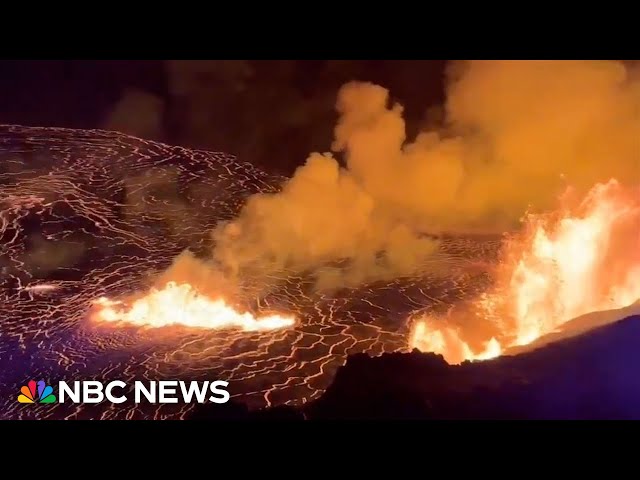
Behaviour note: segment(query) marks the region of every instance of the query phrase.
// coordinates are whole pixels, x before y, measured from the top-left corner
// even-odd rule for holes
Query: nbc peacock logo
[[[57,401],[56,397],[53,393],[53,388],[47,385],[43,379],[37,382],[31,379],[26,386],[22,386],[18,398],[18,403],[42,403],[46,404],[53,403]]]

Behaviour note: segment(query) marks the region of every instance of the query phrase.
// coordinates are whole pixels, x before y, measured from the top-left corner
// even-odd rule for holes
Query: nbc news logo
[[[138,404],[144,402],[165,404],[188,403],[194,402],[201,403],[210,402],[220,404],[228,402],[231,396],[226,389],[228,382],[222,381],[186,382],[182,381],[168,380],[144,382],[136,381],[133,386],[134,402]],[[59,403],[99,403],[105,400],[115,404],[123,403],[128,400],[126,393],[131,389],[125,382],[117,380],[104,384],[98,381],[73,381],[73,388],[66,382],[62,381],[58,382]],[[38,381],[30,380],[26,385],[21,387],[18,397],[18,403],[38,403],[49,404],[58,402],[52,388],[43,380]],[[207,396],[210,391],[211,395]]]

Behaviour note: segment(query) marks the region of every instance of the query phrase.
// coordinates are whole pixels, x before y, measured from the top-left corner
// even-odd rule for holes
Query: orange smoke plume
[[[639,183],[640,85],[620,61],[473,61],[454,64],[450,73],[445,122],[439,127],[420,133],[414,140],[407,139],[402,106],[389,104],[389,92],[381,86],[365,83],[349,83],[340,90],[336,107],[340,115],[332,150],[344,156],[344,167],[330,154],[314,153],[277,194],[261,194],[250,198],[236,220],[216,228],[214,257],[224,271],[236,276],[283,272],[314,271],[319,288],[353,286],[372,281],[413,274],[439,245],[423,234],[443,232],[498,232],[517,229],[524,211],[543,211],[551,208],[559,193],[570,184],[583,194],[595,184],[615,177],[626,184]]]
[[[213,299],[228,289],[266,288],[292,274],[308,272],[315,276],[317,289],[349,287],[421,273],[440,244],[430,233],[499,232],[519,230],[521,217],[527,210],[533,214],[552,209],[559,194],[570,184],[578,196],[586,194],[593,185],[615,177],[620,182],[595,189],[581,208],[555,221],[530,215],[526,234],[510,244],[507,272],[498,274],[503,291],[488,296],[475,307],[484,317],[503,317],[515,323],[507,326],[492,322],[495,340],[467,348],[483,357],[493,355],[507,345],[528,341],[582,312],[623,303],[636,293],[627,288],[636,276],[635,263],[618,261],[616,250],[602,246],[638,239],[614,233],[626,222],[619,218],[622,189],[640,184],[640,84],[624,64],[614,61],[469,61],[451,65],[443,123],[408,140],[402,106],[389,104],[389,91],[371,83],[349,83],[339,90],[336,108],[339,114],[332,154],[313,153],[277,193],[251,195],[235,219],[218,225],[212,233],[215,246],[209,261],[201,261],[187,254],[180,256],[162,280],[189,285]],[[456,330],[434,337],[441,344],[455,343]],[[604,251],[615,269],[601,271]],[[470,358],[461,346],[459,358]],[[429,323],[422,333],[434,329]],[[585,277],[603,275],[602,280]]]

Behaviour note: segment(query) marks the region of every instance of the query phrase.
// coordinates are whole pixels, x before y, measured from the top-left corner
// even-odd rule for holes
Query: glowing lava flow
[[[415,323],[410,342],[412,347],[425,352],[434,352],[443,355],[448,362],[454,364],[458,364],[465,360],[487,360],[499,356],[502,352],[502,348],[499,342],[493,337],[486,343],[483,350],[478,353],[474,353],[467,342],[462,339],[458,330],[452,327],[445,327],[438,329],[429,328],[429,321],[424,318]]]
[[[566,208],[551,215],[528,215],[524,233],[508,241],[505,246],[505,260],[498,274],[496,288],[477,302],[475,306],[486,318],[506,318],[497,339],[492,337],[481,353],[474,353],[465,340],[462,330],[451,327],[438,328],[433,326],[434,320],[421,319],[415,324],[410,342],[412,347],[441,354],[451,363],[459,363],[464,360],[479,360],[499,356],[506,347],[529,344],[544,335],[555,331],[569,320],[591,312],[623,308],[640,299],[640,190],[623,188],[615,179],[607,183],[595,185],[576,209]]]
[[[149,294],[132,302],[129,308],[122,308],[125,302],[115,301],[102,297],[95,302],[98,309],[93,318],[98,321],[111,322],[122,322],[145,327],[162,327],[172,325],[210,329],[239,328],[245,331],[258,331],[278,329],[291,326],[295,323],[295,318],[286,316],[274,315],[259,317],[255,317],[248,312],[240,313],[228,305],[221,299],[213,300],[200,294],[188,284],[178,284],[170,282],[162,289],[152,289]]]

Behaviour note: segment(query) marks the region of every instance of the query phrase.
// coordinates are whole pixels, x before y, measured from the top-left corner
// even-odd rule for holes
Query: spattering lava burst
[[[173,325],[178,325],[186,327],[215,329],[238,328],[244,331],[259,331],[279,329],[292,326],[296,323],[294,317],[275,314],[267,316],[257,317],[248,312],[241,313],[229,305],[222,299],[212,299],[200,294],[188,284],[178,284],[174,282],[169,282],[161,289],[153,288],[148,294],[135,300],[128,305],[124,302],[102,297],[95,302],[97,310],[93,316],[94,320],[106,322],[121,322],[138,326],[149,327],[163,327]]]
[[[464,360],[486,360],[497,357],[502,354],[502,346],[496,338],[492,337],[485,345],[483,350],[478,353],[474,353],[468,343],[461,338],[459,330],[453,327],[444,327],[437,329],[431,328],[429,319],[422,318],[415,323],[411,339],[412,347],[422,351],[438,353],[442,355],[451,363],[459,363]]]
[[[499,356],[507,347],[527,345],[544,335],[557,331],[569,320],[591,312],[623,308],[640,299],[640,190],[623,188],[616,180],[594,186],[583,200],[573,207],[567,205],[552,214],[527,216],[523,233],[506,241],[504,248],[504,260],[497,273],[495,289],[480,297],[474,305],[477,314],[485,319],[497,319],[492,326],[498,332],[476,352],[470,347],[463,328],[448,326],[434,327],[435,319],[421,318],[415,323],[410,342],[411,346],[423,351],[431,351],[442,354],[451,364],[467,360],[479,360]],[[568,194],[562,201],[566,204],[572,204]]]

